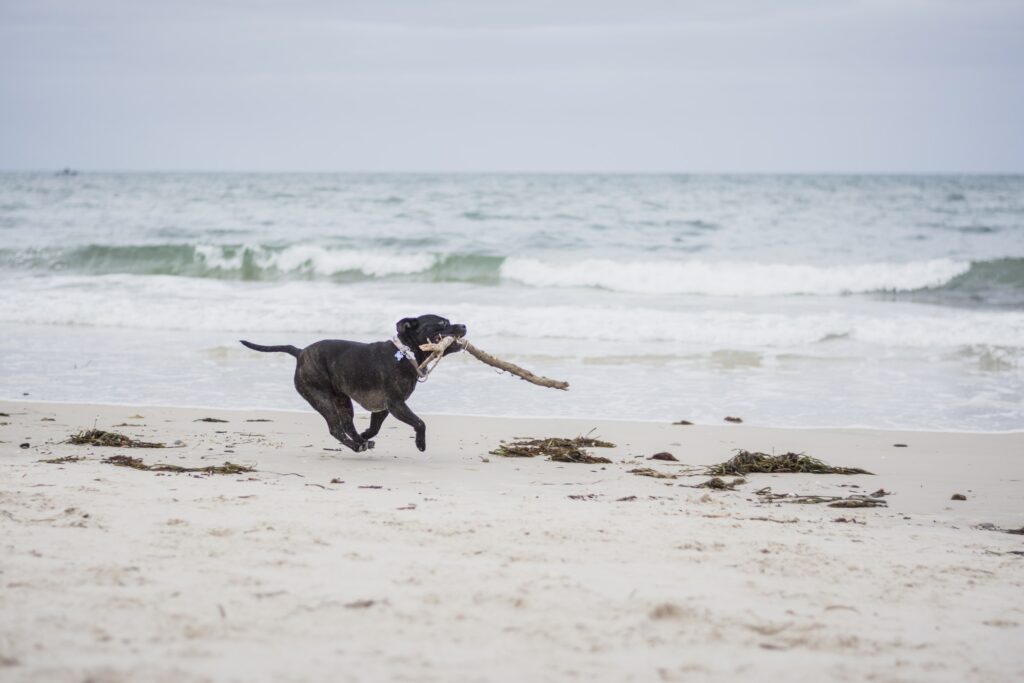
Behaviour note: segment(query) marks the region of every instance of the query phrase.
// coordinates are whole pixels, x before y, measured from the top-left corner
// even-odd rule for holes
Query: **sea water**
[[[570,381],[569,392],[534,387],[461,355],[449,357],[410,400],[419,413],[592,417],[718,423],[728,414],[758,425],[990,430],[1024,429],[1024,176],[877,176],[178,174],[0,173],[0,397],[33,400],[307,409],[291,387],[292,357],[248,351],[237,340],[302,346],[322,338],[388,340],[398,318],[432,312],[466,324],[475,345],[537,373]]]

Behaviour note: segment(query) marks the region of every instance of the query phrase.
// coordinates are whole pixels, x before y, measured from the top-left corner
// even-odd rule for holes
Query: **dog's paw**
[[[366,440],[363,445],[365,445],[364,446],[363,450],[367,450],[372,449],[375,447],[375,442],[371,440]]]

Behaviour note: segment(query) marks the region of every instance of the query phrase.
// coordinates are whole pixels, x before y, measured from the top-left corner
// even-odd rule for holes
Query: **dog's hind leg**
[[[378,434],[382,424],[389,414],[388,410],[372,412],[370,422],[369,428],[359,435],[362,439],[367,440],[371,439]]]
[[[389,411],[400,421],[413,427],[415,431],[415,442],[417,447],[421,452],[425,450],[425,423],[416,415],[411,410],[404,401],[393,401],[388,404]]]
[[[339,394],[334,398],[341,425],[344,431],[354,442],[361,446],[356,450],[364,450],[374,448],[374,442],[359,434],[354,423],[354,415],[353,404],[350,397],[344,394]]]
[[[344,445],[354,451],[359,452],[367,449],[366,442],[356,435],[354,439],[350,434],[356,434],[352,420],[352,407],[350,399],[346,396],[342,399],[320,389],[296,382],[296,388],[312,407],[323,416],[328,426],[331,435]],[[347,416],[342,406],[347,403]]]

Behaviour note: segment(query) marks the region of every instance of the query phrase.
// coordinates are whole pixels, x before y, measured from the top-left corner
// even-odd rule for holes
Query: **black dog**
[[[417,368],[430,355],[419,348],[421,344],[438,341],[445,336],[465,337],[466,327],[435,315],[424,315],[417,318],[405,318],[396,323],[397,339],[405,348],[400,348],[391,341],[364,343],[341,340],[325,340],[317,342],[301,350],[291,345],[264,346],[240,340],[246,347],[263,352],[287,352],[298,359],[293,383],[297,390],[326,420],[331,434],[346,446],[357,452],[373,448],[374,442],[369,440],[377,434],[389,413],[415,429],[417,449],[425,451],[425,423],[405,404],[417,385],[420,374]],[[369,428],[360,435],[354,427],[352,399],[372,413]],[[444,355],[460,350],[459,344],[451,344]]]

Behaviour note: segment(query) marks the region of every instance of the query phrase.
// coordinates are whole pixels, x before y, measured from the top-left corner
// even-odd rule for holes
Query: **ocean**
[[[294,360],[284,354],[258,354],[239,346],[237,339],[302,346],[322,338],[385,340],[399,318],[433,312],[465,324],[475,345],[542,375],[570,381],[568,393],[536,387],[482,365],[465,354],[447,358],[409,402],[418,413],[593,417],[717,424],[730,415],[755,425],[1000,431],[1024,429],[1024,176],[654,175],[499,175],[96,173],[63,176],[47,173],[0,173],[0,397],[26,400],[292,409],[308,409],[290,384]]]

